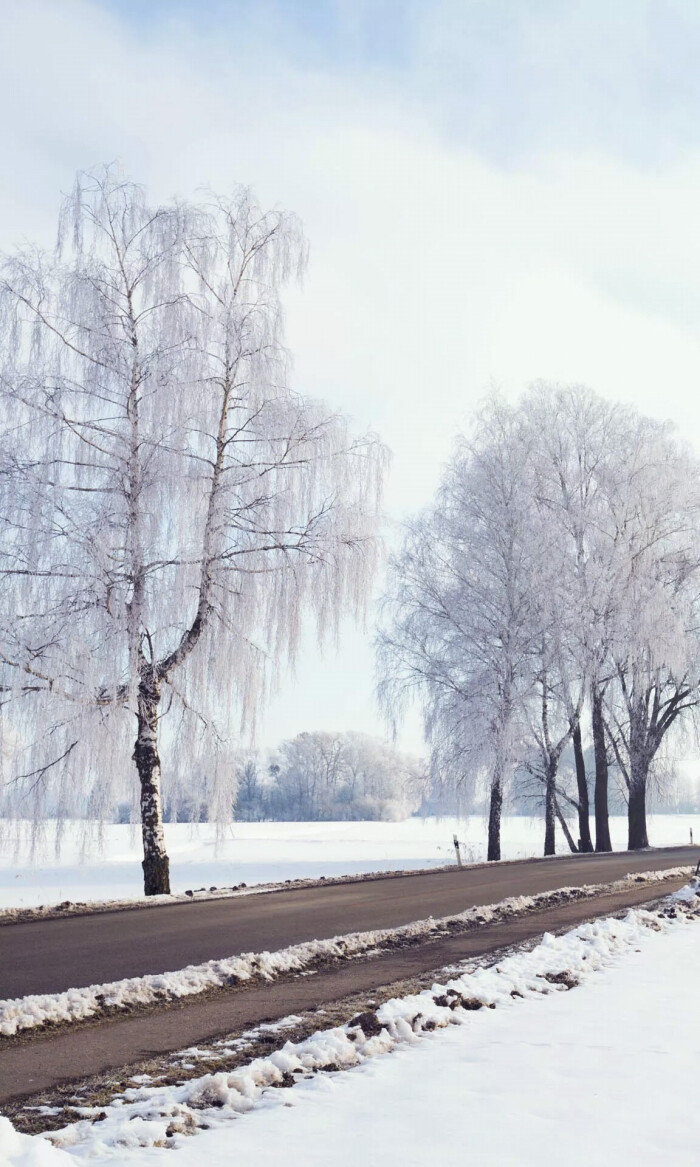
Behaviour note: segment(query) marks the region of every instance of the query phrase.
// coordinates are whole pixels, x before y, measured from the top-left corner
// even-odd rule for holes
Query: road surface
[[[20,1043],[11,1040],[0,1051],[0,1106],[108,1071],[111,1079],[116,1069],[122,1080],[155,1055],[203,1044],[219,1035],[243,1032],[263,1022],[343,1001],[351,994],[365,993],[439,969],[471,957],[479,957],[540,936],[543,931],[564,930],[592,917],[610,914],[669,892],[683,883],[678,879],[664,884],[633,884],[622,892],[597,896],[593,899],[564,904],[495,924],[486,925],[466,934],[443,937],[407,949],[384,952],[373,958],[343,962],[310,978],[302,977],[214,993],[210,998],[191,998],[173,1002],[151,1013],[107,1019],[86,1025],[32,1036]]]
[[[639,852],[565,857],[549,860],[504,863],[340,884],[319,885],[292,890],[73,917],[39,920],[7,925],[0,929],[0,999],[58,991],[140,975],[163,972],[247,952],[279,949],[302,941],[327,938],[347,932],[397,926],[430,916],[444,916],[515,895],[528,895],[565,886],[609,882],[634,872],[672,868],[697,862],[698,848],[682,847]]]

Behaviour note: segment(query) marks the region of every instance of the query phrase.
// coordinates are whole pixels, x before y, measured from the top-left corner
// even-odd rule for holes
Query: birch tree
[[[596,851],[611,850],[608,816],[608,764],[612,754],[629,792],[630,848],[647,845],[645,810],[648,773],[666,733],[696,706],[700,676],[698,625],[700,594],[699,466],[665,426],[602,399],[583,387],[539,384],[512,407],[492,399],[481,412],[469,440],[461,440],[432,509],[409,525],[403,548],[393,561],[386,624],[380,639],[383,697],[390,712],[411,691],[423,702],[435,773],[456,785],[474,783],[485,767],[490,774],[489,858],[498,858],[497,827],[506,774],[519,765],[541,782],[545,817],[545,854],[554,854],[556,820],[576,850],[561,804],[577,809],[581,850],[591,850],[588,785],[583,750],[582,716],[589,703],[595,760]],[[572,797],[558,781],[559,760],[572,742],[578,797]]]
[[[700,638],[698,634],[700,611],[700,466],[668,427],[640,417],[622,456],[621,488],[611,503],[611,522],[615,529],[618,604],[612,655],[614,673],[607,692],[606,705],[601,712],[607,736],[628,794],[628,845],[631,850],[648,846],[646,803],[650,770],[663,741],[684,715],[697,709],[700,680]]]
[[[583,708],[581,685],[585,686],[590,703],[595,763],[594,804],[597,851],[611,851],[608,815],[608,751],[604,733],[602,705],[611,670],[610,652],[619,599],[619,557],[615,548],[619,533],[610,520],[611,504],[621,486],[623,452],[636,423],[633,412],[599,396],[583,385],[562,386],[537,383],[525,394],[519,406],[525,417],[532,449],[533,503],[545,532],[541,542],[547,552],[537,574],[549,580],[548,591],[558,604],[549,625],[557,629],[558,661],[566,664],[562,679],[574,753],[577,788],[576,806],[582,850],[593,850],[589,824],[589,792],[582,745],[581,716]]]
[[[461,440],[448,467],[434,507],[410,525],[401,550],[392,561],[384,624],[379,637],[380,696],[390,717],[413,695],[423,704],[426,735],[430,743],[433,775],[458,789],[472,788],[482,773],[486,773],[489,796],[488,860],[500,860],[500,827],[505,784],[513,764],[532,636],[530,575],[532,551],[528,518],[527,470],[514,429],[519,423],[510,410],[495,400],[481,413],[470,441]]]
[[[62,210],[56,254],[29,248],[5,260],[0,288],[0,372],[2,529],[0,533],[0,678],[7,716],[24,744],[13,780],[35,786],[53,777],[75,781],[102,800],[131,748],[139,785],[146,895],[169,892],[169,865],[161,823],[161,754],[204,758],[207,772],[224,780],[226,744],[235,727],[250,727],[282,661],[294,655],[304,611],[313,613],[321,634],[345,612],[361,613],[375,563],[375,528],[385,453],[374,437],[353,439],[343,419],[289,389],[280,292],[286,281],[302,273],[307,251],[299,224],[291,214],[261,209],[247,191],[203,204],[150,205],[143,190],[109,170],[80,175]]]

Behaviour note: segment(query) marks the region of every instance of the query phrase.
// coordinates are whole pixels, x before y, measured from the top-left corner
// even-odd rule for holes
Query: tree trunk
[[[141,794],[141,816],[143,847],[144,892],[146,896],[164,894],[170,894],[169,860],[166,852],[163,825],[160,780],[161,775],[157,741],[158,713],[160,698],[160,685],[150,670],[143,676],[139,684],[137,704],[137,737],[133,754],[140,782]]]
[[[578,800],[578,813],[579,847],[580,851],[588,853],[593,851],[593,845],[590,832],[590,814],[588,785],[582,745],[580,722],[577,723],[572,733],[572,741],[575,760]]]
[[[502,805],[502,781],[500,772],[493,775],[491,788],[488,833],[488,850],[487,857],[488,861],[497,861],[501,859],[501,849],[500,836]]]
[[[556,770],[550,761],[547,766],[545,778],[545,831],[544,856],[550,856],[556,854],[555,828],[556,814],[556,799],[555,788]]]
[[[649,846],[647,830],[646,811],[646,797],[647,775],[639,772],[635,774],[631,772],[630,781],[628,811],[628,850],[634,850],[642,849]]]
[[[594,796],[596,833],[595,852],[608,852],[612,851],[609,827],[608,796],[608,765],[602,705],[602,692],[598,685],[594,683],[591,690],[592,712],[592,728],[595,762],[595,789]]]
[[[572,853],[578,853],[579,849],[576,845],[564,816],[559,805],[556,795],[554,803],[556,817],[565,836],[567,842]]]

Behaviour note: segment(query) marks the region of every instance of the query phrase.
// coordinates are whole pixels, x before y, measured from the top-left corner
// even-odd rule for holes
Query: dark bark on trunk
[[[578,806],[579,851],[587,853],[594,851],[590,830],[590,813],[588,785],[582,743],[580,723],[577,723],[572,733],[572,740],[575,763],[577,786]]]
[[[556,814],[556,795],[555,791],[556,769],[551,762],[547,767],[545,778],[545,831],[544,856],[550,856],[556,854],[555,828]]]
[[[502,784],[500,775],[493,777],[491,788],[488,833],[488,850],[487,857],[488,861],[497,861],[501,859],[501,847],[500,836],[502,805]]]
[[[608,794],[608,764],[602,704],[602,693],[598,685],[594,684],[591,691],[592,711],[592,728],[595,762],[595,787],[594,798],[596,833],[595,848],[596,852],[608,852],[612,851],[609,827]]]
[[[649,846],[646,816],[646,773],[632,778],[629,791],[628,816],[628,850],[634,850],[642,849]]]
[[[572,836],[565,818],[561,811],[558,800],[555,795],[555,809],[556,817],[565,836],[567,842],[572,853],[578,853],[579,849],[576,844]]]
[[[144,892],[146,896],[164,894],[170,894],[169,861],[165,848],[160,783],[160,762],[157,743],[158,713],[160,698],[160,685],[151,670],[142,676],[139,686],[137,702],[137,737],[133,754],[139,778],[141,791],[141,816],[143,847]]]

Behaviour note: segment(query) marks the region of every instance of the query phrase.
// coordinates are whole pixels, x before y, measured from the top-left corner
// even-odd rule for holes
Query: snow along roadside
[[[683,868],[634,874],[610,883],[557,889],[533,896],[511,897],[495,904],[470,908],[461,913],[439,918],[430,917],[398,927],[351,933],[327,939],[308,941],[273,952],[248,953],[186,967],[180,970],[72,989],[54,994],[33,995],[0,1001],[0,1035],[6,1037],[45,1025],[66,1025],[113,1011],[151,1005],[256,980],[269,982],[284,974],[306,971],[318,966],[367,954],[380,948],[418,942],[437,935],[467,930],[480,925],[504,920],[552,905],[626,890],[634,884],[661,882],[690,875],[692,868]]]
[[[321,1072],[348,1069],[404,1046],[415,1045],[428,1033],[453,1025],[468,1025],[471,1012],[480,1008],[517,1008],[519,1001],[574,989],[633,950],[639,950],[649,932],[669,932],[700,920],[700,883],[696,880],[652,909],[630,909],[623,918],[608,917],[585,923],[557,937],[547,933],[535,948],[503,958],[494,965],[463,971],[457,967],[454,976],[421,992],[386,1001],[375,1011],[356,1015],[344,1025],[316,1032],[300,1042],[287,1041],[275,1052],[229,1071],[211,1072],[176,1085],[161,1086],[136,1079],[136,1085],[118,1094],[107,1106],[74,1107],[81,1118],[42,1137],[78,1159],[105,1159],[141,1147],[182,1147],[186,1137],[203,1129],[222,1128],[257,1107],[289,1104],[290,1087]]]

